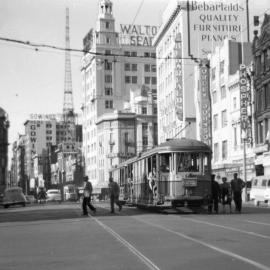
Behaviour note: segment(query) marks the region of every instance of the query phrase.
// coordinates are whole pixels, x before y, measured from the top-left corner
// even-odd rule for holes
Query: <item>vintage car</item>
[[[10,187],[12,188],[7,188],[4,192],[3,197],[1,200],[1,205],[2,205],[6,208],[13,205],[20,205],[25,206],[27,202],[25,195],[23,193],[22,188],[18,187]]]

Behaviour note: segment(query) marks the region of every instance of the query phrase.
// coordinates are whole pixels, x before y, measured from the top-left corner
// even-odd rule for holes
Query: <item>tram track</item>
[[[208,242],[197,239],[188,235],[169,228],[165,226],[155,223],[148,221],[144,218],[137,217],[131,216],[130,218],[134,219],[147,225],[167,232],[174,235],[205,247],[212,250],[216,252],[237,260],[240,262],[244,263],[261,270],[270,270],[270,267],[259,262],[226,249],[219,247]],[[222,229],[229,230],[255,237],[264,239],[269,241],[270,237],[269,236],[260,234],[254,232],[242,230],[235,228],[221,225],[209,222],[206,222],[190,218],[176,217],[179,219],[185,220],[190,222],[194,222],[199,224],[203,224],[209,226],[213,226]],[[149,259],[144,255],[136,248],[125,239],[117,233],[109,226],[100,221],[97,217],[91,217],[98,223],[108,232],[110,233],[118,240],[127,247],[132,247],[131,251],[136,255],[139,254],[140,259],[143,259],[146,265],[149,267],[148,262]],[[158,268],[149,268],[152,269],[159,269],[154,263],[154,267]],[[109,208],[103,206],[102,208],[109,210]],[[133,248],[135,248],[135,253],[133,252]],[[151,261],[150,267],[153,266]],[[128,216],[127,214],[123,216]]]

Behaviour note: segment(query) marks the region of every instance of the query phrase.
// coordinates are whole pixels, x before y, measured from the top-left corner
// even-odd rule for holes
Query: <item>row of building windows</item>
[[[257,99],[256,106],[257,112],[262,112],[266,109],[270,108],[270,82],[263,87],[257,91],[257,96],[256,94]]]
[[[265,72],[270,69],[270,46],[262,51],[260,55],[256,56],[255,60],[256,64],[256,70],[255,68],[256,75],[260,75],[260,73]]]
[[[136,57],[138,56],[136,51],[124,51],[124,56],[132,57]],[[153,58],[156,58],[156,53],[154,52],[144,52],[143,56],[146,58],[151,58],[149,57]]]

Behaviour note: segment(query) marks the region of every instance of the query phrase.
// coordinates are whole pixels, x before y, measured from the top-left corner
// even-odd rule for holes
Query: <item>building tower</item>
[[[72,83],[71,68],[70,49],[69,27],[69,10],[70,9],[66,8],[66,36],[65,41],[66,45],[65,56],[65,76],[64,95],[63,114],[65,116],[72,116],[74,113],[73,102]]]

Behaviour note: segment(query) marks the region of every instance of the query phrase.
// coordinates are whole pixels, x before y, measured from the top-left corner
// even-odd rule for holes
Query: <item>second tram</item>
[[[173,207],[182,206],[197,206],[206,205],[211,195],[211,148],[202,142],[196,140],[183,138],[177,139],[169,140],[150,150],[141,154],[140,156],[132,158],[120,164],[111,170],[110,172],[115,181],[119,182],[120,188],[120,198],[130,204],[138,206],[156,206],[160,205]]]

